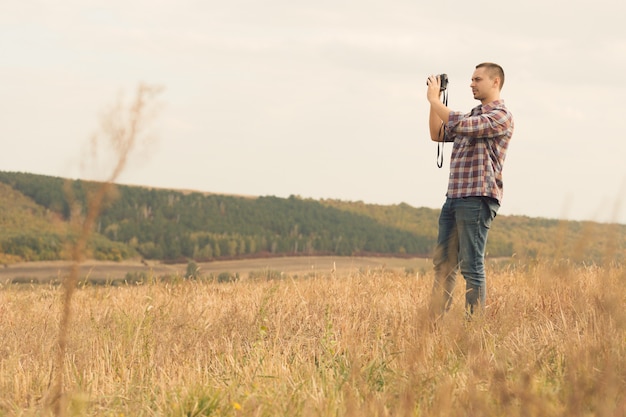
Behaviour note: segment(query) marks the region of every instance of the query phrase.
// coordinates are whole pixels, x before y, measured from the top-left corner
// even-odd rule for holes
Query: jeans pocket
[[[483,197],[482,200],[484,212],[484,215],[482,216],[482,220],[484,227],[489,228],[493,220],[497,215],[498,210],[500,206],[496,199],[487,197]]]

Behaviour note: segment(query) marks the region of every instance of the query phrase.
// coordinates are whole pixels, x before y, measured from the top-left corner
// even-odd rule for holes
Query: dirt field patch
[[[422,273],[430,268],[429,260],[415,258],[409,259],[362,257],[283,257],[271,258],[221,261],[202,263],[197,263],[200,275],[217,275],[224,272],[236,274],[245,279],[251,272],[271,271],[291,275],[303,276],[337,274],[337,275],[373,269],[387,269],[412,273]],[[145,274],[158,277],[167,276],[185,276],[188,264],[165,264],[158,262],[142,262],[138,260],[121,262],[87,261],[81,265],[80,280],[103,281],[123,280],[129,274]],[[59,281],[69,274],[71,263],[62,261],[36,262],[13,264],[0,269],[0,284],[15,282],[21,283]]]

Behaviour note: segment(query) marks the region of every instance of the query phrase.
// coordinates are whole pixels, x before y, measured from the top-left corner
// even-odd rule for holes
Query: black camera
[[[440,91],[444,91],[447,89],[448,81],[448,77],[446,73],[435,76],[440,79]]]

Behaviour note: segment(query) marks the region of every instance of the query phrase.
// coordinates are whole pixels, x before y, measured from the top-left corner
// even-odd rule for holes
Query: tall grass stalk
[[[67,354],[70,335],[72,315],[72,303],[79,279],[79,268],[87,253],[87,244],[101,211],[111,197],[114,183],[125,168],[129,156],[137,147],[142,137],[141,133],[146,119],[146,111],[158,89],[143,84],[138,87],[135,97],[127,108],[120,99],[102,118],[101,135],[94,135],[91,142],[91,163],[97,162],[99,150],[105,149],[113,155],[113,165],[106,179],[87,195],[87,206],[82,208],[72,194],[72,188],[70,184],[66,187],[69,203],[74,206],[72,222],[73,228],[70,232],[70,251],[72,263],[68,274],[63,281],[63,294],[61,300],[61,313],[58,331],[56,358],[52,367],[52,378],[46,402],[56,416],[66,415],[67,406],[64,394],[64,382],[66,377],[67,360]]]
[[[490,270],[487,314],[479,321],[465,322],[461,290],[457,289],[452,309],[437,328],[429,325],[427,307],[432,277],[430,273],[419,279],[381,269],[344,274],[322,273],[310,279],[243,280],[227,283],[182,279],[175,282],[150,281],[142,286],[81,288],[74,293],[73,337],[68,341],[63,370],[68,385],[66,410],[69,415],[104,416],[488,416],[626,416],[626,271],[622,266],[586,267],[541,264],[530,267],[510,266]],[[0,364],[0,415],[39,416],[52,364],[50,354],[56,325],[52,307],[63,297],[63,290],[55,287],[13,287],[0,290],[0,335],[3,341]]]

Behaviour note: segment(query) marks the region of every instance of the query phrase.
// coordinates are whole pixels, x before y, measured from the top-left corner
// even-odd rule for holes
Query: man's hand
[[[427,99],[431,104],[435,101],[440,102],[441,91],[440,89],[441,85],[441,81],[438,76],[434,75],[430,75],[427,80]]]
[[[443,122],[444,126],[449,120],[450,109],[444,105],[440,99],[441,93],[441,80],[436,75],[430,75],[427,80],[427,98],[430,104],[429,127],[431,138],[434,141],[440,142],[444,140],[443,130],[441,128]]]

